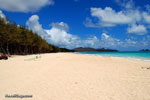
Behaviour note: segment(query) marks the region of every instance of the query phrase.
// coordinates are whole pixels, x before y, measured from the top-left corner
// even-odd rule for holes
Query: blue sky
[[[0,16],[5,18],[5,16],[13,20],[19,25],[26,25],[30,29],[31,29],[50,43],[58,46],[72,49],[78,47],[109,48],[123,50],[136,50],[150,48],[150,1],[148,0],[90,0],[12,0],[0,0]]]

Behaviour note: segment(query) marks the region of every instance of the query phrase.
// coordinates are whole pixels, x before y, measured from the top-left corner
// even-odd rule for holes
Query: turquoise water
[[[140,52],[137,51],[133,52],[81,52],[78,54],[86,54],[91,55],[95,55],[100,56],[98,55],[102,56],[113,57],[118,57],[131,59],[140,60],[150,61],[150,52]]]

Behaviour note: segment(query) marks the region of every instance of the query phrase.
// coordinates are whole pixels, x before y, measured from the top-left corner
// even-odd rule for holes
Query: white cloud
[[[117,24],[127,24],[132,22],[132,17],[130,17],[126,15],[121,11],[119,12],[115,12],[112,8],[108,7],[104,8],[106,9],[96,8],[91,8],[91,14],[93,17],[97,17],[99,20],[99,24],[102,26],[115,26]]]
[[[150,7],[148,4],[146,7],[147,10],[144,11],[139,8],[140,7],[135,7],[133,0],[125,1],[127,0],[116,0],[117,3],[122,7],[123,7],[122,10],[118,11],[116,11],[110,7],[105,7],[104,9],[100,8],[91,8],[91,16],[92,18],[87,17],[85,22],[86,23],[84,23],[86,27],[93,27],[97,28],[106,27],[115,27],[119,25],[123,25],[128,27],[127,29],[128,33],[137,33],[137,35],[145,35],[143,34],[147,33],[147,29],[150,23]],[[93,19],[96,18],[97,18],[97,20]]]
[[[143,26],[145,25],[134,25],[136,24],[133,25],[127,29],[127,32],[130,33],[134,33],[139,35],[143,35],[147,33],[147,31],[145,27]]]
[[[28,28],[33,30],[33,32],[37,33],[39,35],[49,42],[50,43],[58,46],[63,47],[71,48],[77,46],[75,45],[79,45],[75,42],[77,41],[79,37],[73,35],[69,33],[68,34],[69,28],[69,27],[66,23],[62,22],[58,22],[54,23],[51,24],[52,28],[50,29],[43,29],[41,24],[39,22],[39,16],[35,15],[34,15],[30,17],[26,24],[28,27]]]
[[[101,45],[103,45],[103,47],[108,48],[118,48],[116,47],[120,46],[120,40],[112,37],[105,33],[102,33],[100,41]]]
[[[135,7],[133,0],[115,0],[118,5],[122,7],[127,9],[131,9]]]
[[[69,31],[69,27],[68,24],[67,24],[63,22],[55,22],[57,23],[52,23],[51,26],[58,29],[66,31],[66,32]]]
[[[91,19],[88,18],[86,21],[86,25],[90,27],[90,26],[101,27],[113,27],[117,25],[121,25],[130,24],[134,23],[139,22],[141,21],[142,17],[140,13],[141,12],[137,10],[133,10],[121,11],[117,12],[111,8],[109,7],[104,8],[106,9],[98,8],[91,8],[91,16],[98,18],[98,19],[97,23],[93,23]]]
[[[111,37],[105,33],[102,33],[101,38],[103,39],[107,39]]]
[[[125,40],[122,40],[112,37],[109,35],[105,33],[102,33],[101,38],[99,41],[100,46],[107,48],[111,48],[123,50],[139,50],[143,48],[146,49],[146,48],[150,48],[150,36],[145,37],[142,39],[141,40],[137,39],[136,39],[133,37],[126,38]]]
[[[92,36],[90,37],[89,37],[85,39],[82,40],[81,38],[80,42],[81,40],[80,47],[90,47],[97,48],[101,45],[99,45],[99,40],[96,36]]]
[[[148,12],[150,12],[150,5],[146,4],[148,5],[145,6]]]
[[[27,25],[29,29],[33,29],[31,30],[36,33],[43,38],[47,37],[47,34],[43,29],[41,24],[39,24],[39,16],[35,15],[32,15],[26,23],[26,25]]]
[[[143,12],[143,18],[144,22],[150,24],[150,14],[146,12]]]
[[[16,12],[33,12],[37,11],[41,8],[45,6],[54,4],[54,1],[52,0],[0,0],[0,8],[7,11]]]
[[[4,19],[6,19],[6,17],[0,9],[0,17]]]
[[[8,24],[9,22],[6,17],[0,9],[0,18],[2,18],[4,20],[5,24]]]
[[[60,47],[70,48],[70,49],[78,47],[85,47],[102,48],[106,48],[121,49],[125,50],[124,49],[128,50],[129,47],[134,48],[135,46],[135,49],[139,48],[140,50],[141,46],[143,48],[150,48],[150,36],[148,37],[147,37],[141,41],[135,40],[135,38],[128,38],[124,40],[122,40],[112,37],[109,35],[105,33],[103,33],[99,36],[101,37],[91,36],[84,39],[81,39],[80,37],[73,35],[70,33],[69,32],[69,28],[68,24],[64,23],[65,22],[60,22],[52,23],[51,26],[53,26],[49,29],[43,29],[41,24],[39,22],[39,17],[36,15],[34,15],[30,17],[26,24],[27,24],[27,26],[39,35],[43,37],[44,39],[50,43]]]
[[[71,34],[67,32],[69,27],[68,26],[66,23],[62,22],[58,22],[56,23],[52,23],[52,28],[48,30],[45,30],[50,37],[49,36],[48,42],[49,42],[55,45],[62,47],[68,47],[71,48],[74,44],[75,46],[74,42],[79,38],[75,36],[74,36]]]
[[[94,23],[91,21],[93,20],[87,17],[85,22],[84,23],[85,26],[88,27],[98,28],[102,26],[98,24],[100,23]]]

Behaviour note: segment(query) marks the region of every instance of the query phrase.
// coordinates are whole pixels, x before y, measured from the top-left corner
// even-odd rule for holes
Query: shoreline
[[[119,56],[105,55],[91,54],[84,54],[77,52],[73,53],[75,54],[79,54],[84,55],[95,56],[102,57],[106,57],[110,58],[108,57],[113,58],[125,59],[137,61],[142,61],[149,62],[150,60],[150,58],[138,57],[127,57]]]

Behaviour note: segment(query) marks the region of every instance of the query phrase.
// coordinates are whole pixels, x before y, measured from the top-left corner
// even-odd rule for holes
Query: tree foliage
[[[35,33],[28,29],[24,26],[17,26],[15,22],[11,21],[10,20],[6,22],[6,20],[1,18],[0,19],[0,52],[6,53],[9,54],[19,54],[23,55],[30,54],[42,53],[57,52],[67,52],[72,51],[67,49],[57,47],[53,45],[49,44],[43,39]]]

